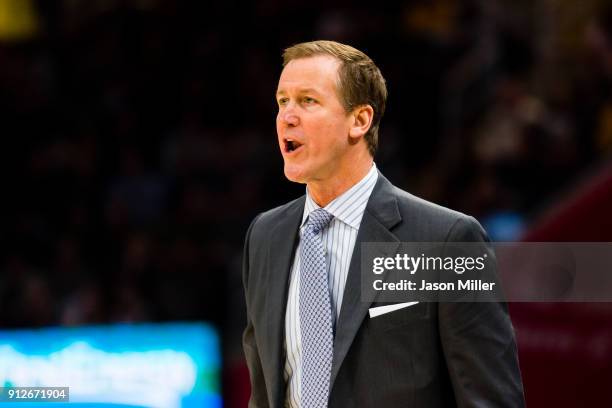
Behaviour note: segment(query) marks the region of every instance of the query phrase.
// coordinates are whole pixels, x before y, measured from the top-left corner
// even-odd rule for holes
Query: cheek
[[[338,121],[328,122],[325,127],[320,129],[321,134],[324,139],[325,146],[327,153],[332,155],[345,150],[348,145],[348,128],[344,122]]]
[[[276,123],[277,141],[280,148],[283,149],[283,143],[282,141],[283,137],[283,127],[282,127],[280,122],[277,117]]]
[[[280,140],[281,132],[282,128],[280,122],[279,114],[277,114],[276,120],[275,125],[276,123],[276,128],[277,134]]]
[[[324,115],[308,121],[302,121],[303,132],[308,136],[307,148],[305,152],[309,159],[317,161],[327,161],[344,153],[348,145],[349,140],[348,135],[349,127],[346,121],[331,115]]]

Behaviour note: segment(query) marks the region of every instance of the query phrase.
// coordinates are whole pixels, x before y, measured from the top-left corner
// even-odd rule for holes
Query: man
[[[387,92],[384,79],[375,64],[364,53],[346,45],[328,41],[318,41],[291,46],[284,53],[284,65],[276,95],[278,104],[277,133],[287,179],[307,185],[305,196],[255,217],[246,235],[243,271],[248,320],[243,342],[252,388],[249,407],[448,407],[452,406],[523,407],[523,395],[513,329],[504,303],[420,303],[371,318],[367,310],[377,305],[361,301],[360,250],[361,242],[446,242],[485,241],[486,235],[475,219],[420,199],[396,188],[378,172],[372,160],[378,144],[378,127],[385,108]]]

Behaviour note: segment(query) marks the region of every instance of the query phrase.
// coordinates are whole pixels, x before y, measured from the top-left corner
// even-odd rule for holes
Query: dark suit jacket
[[[487,240],[484,231],[473,218],[420,199],[395,187],[380,174],[378,180],[367,205],[358,234],[351,262],[334,341],[329,407],[371,407],[382,408],[405,407],[523,407],[524,402],[514,334],[505,303],[422,303],[370,319],[367,310],[376,304],[360,302],[360,255],[362,242],[466,242]],[[285,398],[284,367],[284,320],[287,302],[289,277],[305,202],[304,196],[285,205],[261,214],[252,222],[246,237],[243,265],[243,273],[248,319],[243,338],[243,345],[251,379],[252,391],[249,407],[283,407]]]

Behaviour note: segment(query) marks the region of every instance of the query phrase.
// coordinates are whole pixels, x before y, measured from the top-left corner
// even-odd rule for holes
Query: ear
[[[352,122],[349,131],[349,137],[356,142],[361,138],[363,138],[367,132],[371,128],[374,113],[373,108],[369,105],[360,105],[354,109],[351,115]]]

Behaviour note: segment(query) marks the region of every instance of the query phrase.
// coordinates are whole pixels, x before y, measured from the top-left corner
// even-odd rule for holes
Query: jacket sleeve
[[[514,331],[505,302],[473,302],[439,303],[438,308],[440,338],[458,407],[525,407],[521,376],[518,361],[517,349]],[[491,251],[488,237],[478,222],[470,216],[458,220],[449,231],[447,242],[482,242]]]
[[[252,230],[259,217],[259,216],[254,219],[249,228],[246,235],[244,247],[242,274],[245,293],[247,324],[243,334],[243,349],[250,376],[251,392],[248,408],[264,408],[269,407],[264,377],[259,352],[256,341],[249,302],[249,278],[250,256],[250,243]]]

